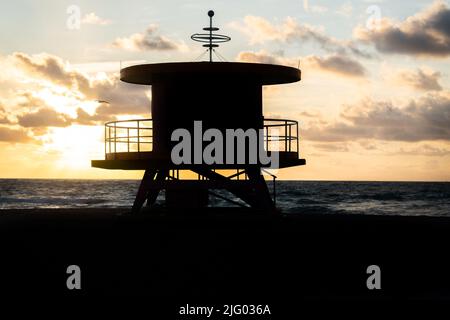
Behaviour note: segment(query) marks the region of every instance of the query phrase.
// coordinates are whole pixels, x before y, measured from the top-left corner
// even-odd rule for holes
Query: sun
[[[90,160],[98,158],[103,156],[102,151],[104,148],[103,140],[104,136],[103,126],[86,126],[75,125],[65,128],[55,128],[49,136],[49,142],[44,145],[47,150],[57,151],[60,156],[56,163],[59,168],[73,170],[82,170],[90,168]]]

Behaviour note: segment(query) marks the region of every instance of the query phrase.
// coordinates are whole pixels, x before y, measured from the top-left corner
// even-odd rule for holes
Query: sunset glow
[[[264,89],[264,114],[271,118],[283,117],[300,121],[300,156],[308,161],[306,166],[284,170],[278,177],[282,179],[328,180],[399,180],[450,181],[450,33],[448,29],[449,5],[446,1],[419,0],[410,3],[390,0],[370,3],[366,1],[276,1],[268,0],[232,6],[234,2],[199,1],[190,5],[180,1],[136,1],[135,10],[124,9],[124,4],[78,1],[82,14],[79,28],[70,28],[66,21],[70,18],[66,11],[70,3],[44,1],[32,17],[33,0],[7,5],[0,14],[2,27],[15,35],[14,39],[4,39],[0,45],[0,178],[140,178],[143,172],[111,171],[91,168],[90,159],[104,159],[104,122],[116,120],[151,118],[150,111],[151,98],[149,87],[130,85],[119,81],[120,67],[147,62],[192,61],[202,53],[202,48],[190,40],[190,35],[200,28],[207,9],[214,8],[217,13],[217,23],[233,40],[220,48],[220,53],[230,61],[281,64],[302,68],[302,81],[291,85],[269,87]],[[11,20],[11,12],[24,13],[13,17],[19,21]],[[414,36],[423,41],[417,47]]]

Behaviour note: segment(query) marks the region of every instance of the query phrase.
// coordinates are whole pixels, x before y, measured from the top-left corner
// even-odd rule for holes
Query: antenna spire
[[[209,62],[213,62],[212,55],[214,48],[219,47],[219,43],[227,42],[231,40],[229,36],[218,34],[214,34],[213,31],[217,31],[220,29],[213,26],[212,19],[214,15],[214,11],[211,10],[207,12],[210,19],[210,23],[208,27],[203,28],[204,31],[209,31],[209,33],[197,33],[192,35],[191,38],[192,40],[203,43],[203,47],[206,47],[209,52]]]

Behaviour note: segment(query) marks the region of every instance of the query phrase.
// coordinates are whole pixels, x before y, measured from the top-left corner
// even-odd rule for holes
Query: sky
[[[118,78],[120,67],[137,64],[195,60],[204,51],[200,45],[190,40],[190,36],[208,24],[207,10],[213,9],[216,13],[214,23],[233,40],[220,46],[219,51],[228,61],[280,64],[302,68],[302,80],[298,83],[263,88],[265,117],[299,120],[301,157],[307,159],[307,165],[277,172],[280,179],[328,180],[413,181],[450,181],[450,4],[446,1],[355,0],[351,1],[302,0],[214,1],[105,1],[17,0],[0,4],[0,178],[57,178],[66,179],[141,178],[143,171],[111,171],[90,167],[90,160],[104,158],[103,123],[117,119],[150,118],[151,88],[123,83]]]

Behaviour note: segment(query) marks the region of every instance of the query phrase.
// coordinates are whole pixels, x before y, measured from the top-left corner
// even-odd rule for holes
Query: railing
[[[281,119],[270,119],[264,118],[264,135],[265,149],[270,151],[291,152],[299,152],[299,135],[298,122],[293,120]]]
[[[153,134],[152,119],[139,119],[137,120],[124,120],[109,122],[105,124],[105,159],[107,154],[138,152],[151,152],[153,149]],[[264,119],[264,139],[265,149],[270,151],[289,152],[299,152],[299,145],[298,122],[293,120],[281,119]]]
[[[138,120],[124,120],[109,122],[105,124],[105,155],[108,154],[123,152],[148,152],[152,151],[153,134],[152,119],[140,119]]]

